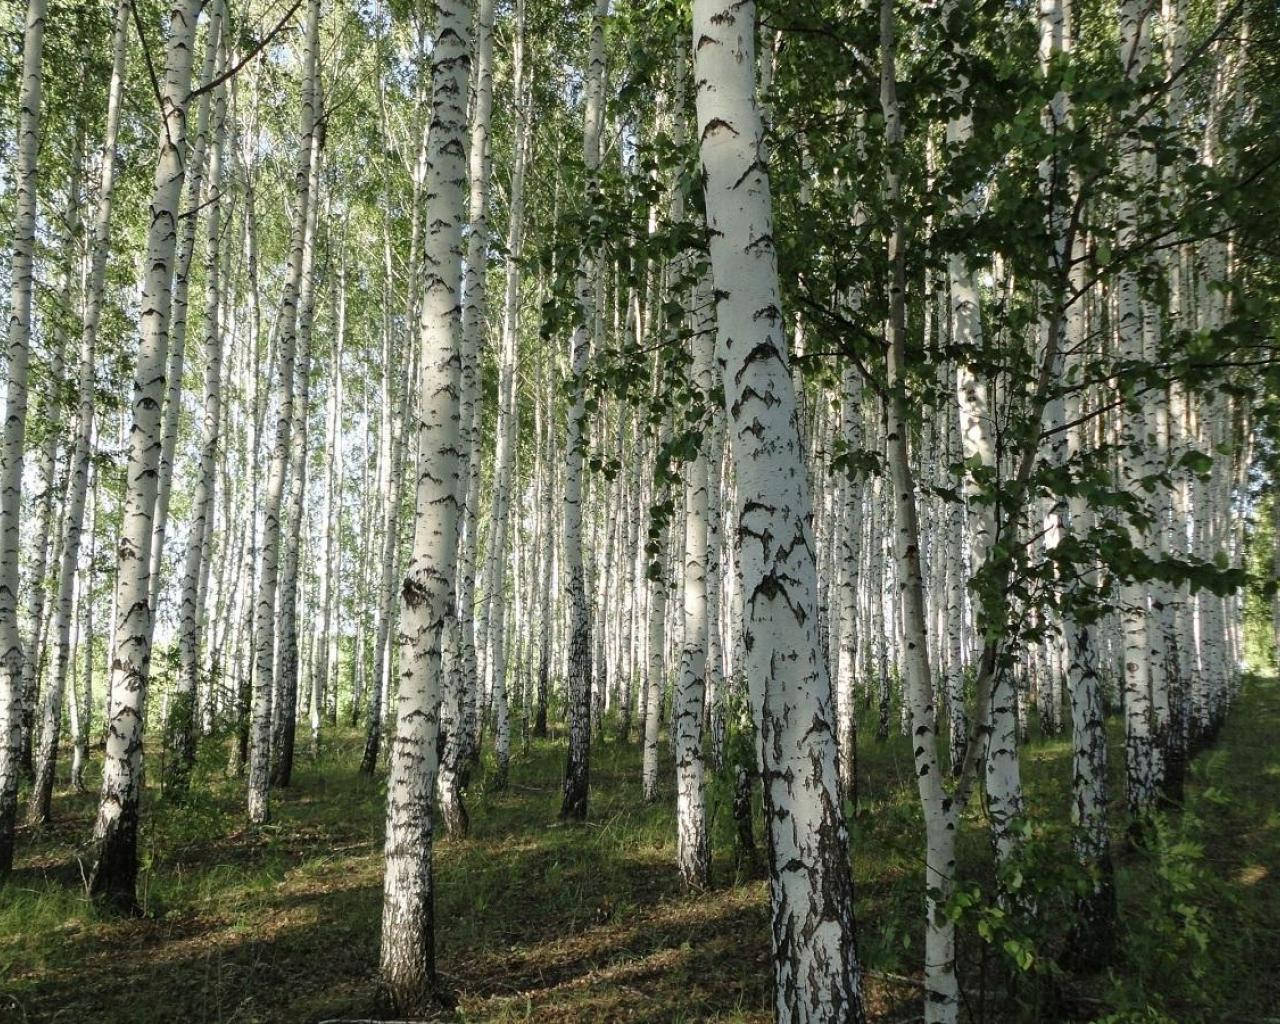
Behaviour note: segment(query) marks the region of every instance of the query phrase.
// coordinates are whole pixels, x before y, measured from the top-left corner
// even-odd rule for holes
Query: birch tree
[[[693,45],[697,114],[718,333],[717,348],[738,489],[735,530],[740,544],[748,675],[764,681],[760,744],[763,758],[765,815],[769,830],[776,1021],[864,1020],[844,822],[840,803],[831,690],[816,632],[817,579],[810,528],[811,503],[801,464],[796,403],[789,370],[772,229],[772,208],[759,112],[755,101],[754,2],[726,5],[720,0],[695,0],[693,15]]]
[[[268,821],[268,792],[270,784],[272,699],[275,688],[275,608],[279,582],[281,534],[281,514],[292,433],[299,294],[303,277],[308,216],[316,157],[313,153],[313,138],[316,128],[316,83],[319,30],[319,0],[310,0],[306,16],[299,145],[295,178],[296,207],[280,311],[280,334],[275,377],[280,398],[275,425],[275,438],[266,492],[260,569],[255,600],[254,627],[254,670],[248,788],[248,817],[254,825]]]
[[[42,55],[46,10],[46,0],[28,0],[23,39],[22,79],[18,103],[16,201],[10,276],[12,287],[8,335],[8,370],[2,462],[0,466],[0,877],[7,875],[12,866],[20,765],[20,728],[24,710],[22,645],[18,622],[19,571],[19,519],[21,512],[23,457],[26,425],[27,379],[32,320],[33,264],[36,225],[37,169],[42,90]]]
[[[62,556],[58,571],[54,610],[52,675],[48,685],[39,756],[28,817],[33,824],[49,820],[60,723],[60,705],[73,655],[72,636],[73,610],[89,476],[91,448],[94,431],[95,387],[95,361],[111,234],[111,207],[115,181],[116,147],[125,74],[131,1],[124,0],[117,6],[112,45],[112,70],[108,90],[106,119],[101,153],[99,189],[92,229],[91,252],[77,374],[78,409],[70,468],[71,480],[64,510],[61,546]],[[86,699],[77,717],[90,715],[90,705]]]
[[[102,790],[94,829],[88,876],[88,890],[115,908],[128,911],[136,906],[137,842],[143,747],[143,711],[150,671],[152,620],[149,589],[150,549],[153,530],[169,320],[170,275],[177,239],[177,223],[185,173],[186,110],[190,91],[195,33],[202,0],[177,0],[170,9],[161,109],[160,148],[152,193],[141,306],[141,329],[132,395],[132,417],[122,529],[118,547],[115,598],[118,614],[111,641],[112,656]]]
[[[591,251],[583,251],[579,261],[576,292],[579,319],[570,342],[571,399],[567,426],[564,513],[565,587],[570,611],[569,667],[570,741],[560,817],[582,820],[587,816],[591,730],[591,627],[584,574],[582,528],[582,480],[586,414],[584,377],[589,353],[590,333],[595,317],[594,292],[595,258]],[[595,216],[600,158],[600,124],[603,114],[605,21],[608,16],[608,0],[597,0],[592,19],[584,104],[583,160],[587,175],[587,206]]]
[[[454,599],[458,507],[460,502],[459,415],[462,248],[466,180],[467,88],[471,60],[470,13],[467,3],[445,0],[438,5],[435,41],[431,57],[431,121],[426,152],[424,274],[419,331],[419,373],[416,389],[414,443],[416,487],[413,550],[402,586],[400,683],[396,727],[389,778],[380,963],[382,979],[397,1013],[425,1013],[438,999],[434,952],[432,856],[433,800],[436,783],[438,719],[442,691],[441,670],[442,631]]]
[[[166,725],[166,792],[180,794],[186,789],[195,758],[197,689],[200,663],[200,633],[204,617],[199,595],[201,577],[207,568],[207,551],[215,506],[216,466],[222,416],[221,401],[223,348],[221,305],[223,301],[221,275],[222,178],[226,99],[224,90],[218,89],[214,102],[213,137],[207,174],[214,200],[208,210],[205,262],[206,284],[203,345],[205,362],[202,433],[199,474],[193,499],[194,515],[187,540],[179,603],[179,633],[180,669],[175,692],[170,695],[169,716]],[[222,4],[217,0],[209,33],[216,41],[221,30]]]

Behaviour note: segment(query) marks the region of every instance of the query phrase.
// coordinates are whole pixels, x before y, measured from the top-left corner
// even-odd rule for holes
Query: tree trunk
[[[215,99],[213,138],[208,174],[213,200],[208,211],[204,327],[205,389],[199,473],[192,501],[193,516],[185,553],[179,605],[179,672],[170,700],[165,739],[167,749],[165,795],[180,797],[186,792],[195,760],[196,736],[196,710],[201,634],[205,616],[199,592],[215,509],[216,464],[221,418],[221,387],[223,348],[221,313],[221,237],[223,140],[226,110],[225,92],[219,87]],[[221,3],[213,11],[210,33],[215,45],[222,18]],[[226,65],[225,48],[219,66]],[[158,568],[159,560],[153,557],[153,565]]]
[[[570,343],[570,405],[567,427],[564,513],[565,585],[570,611],[570,632],[568,681],[570,741],[563,788],[561,818],[583,820],[587,817],[591,728],[591,621],[584,576],[581,503],[585,421],[585,377],[591,333],[595,320],[595,254],[584,250],[578,269],[576,294],[579,319]],[[597,0],[592,23],[584,109],[583,152],[587,178],[587,203],[592,219],[599,219],[600,122],[604,112],[604,32],[609,10],[609,0]]]
[[[290,432],[290,499],[284,531],[284,553],[279,596],[279,670],[276,695],[279,711],[275,718],[276,731],[272,738],[272,767],[271,786],[286,787],[290,784],[295,747],[300,668],[305,662],[300,656],[297,624],[299,551],[301,543],[303,508],[306,496],[308,417],[315,295],[314,253],[324,129],[322,119],[312,137],[307,221],[304,229],[302,274],[299,302],[297,383],[292,412],[293,422]],[[313,79],[313,106],[319,116],[324,106],[317,79]]]
[[[764,682],[760,744],[765,768],[764,805],[769,837],[776,1020],[780,1023],[865,1020],[854,937],[852,887],[847,858],[847,837],[840,802],[831,690],[816,632],[817,578],[809,524],[812,508],[804,476],[795,397],[788,366],[767,173],[762,157],[762,128],[754,97],[754,3],[694,0],[693,31],[698,125],[725,400],[739,493],[736,530],[741,552],[746,671]]]
[[[1127,795],[1130,813],[1136,821],[1145,817],[1152,807],[1158,782],[1158,769],[1152,703],[1151,633],[1157,627],[1147,608],[1149,585],[1142,581],[1128,580],[1120,584],[1120,604],[1124,638],[1123,675]],[[1120,419],[1119,484],[1123,491],[1136,495],[1145,493],[1140,481],[1153,470],[1144,399],[1125,410]],[[1120,359],[1139,361],[1143,358],[1143,312],[1137,273],[1129,266],[1116,272],[1117,331]],[[1147,18],[1149,7],[1140,0],[1123,0],[1120,7],[1120,60],[1128,79],[1137,80],[1148,61]],[[1129,193],[1118,203],[1116,243],[1121,252],[1133,248],[1139,237],[1137,202]],[[1122,141],[1121,172],[1134,188],[1146,158],[1140,152],[1142,144],[1136,123]],[[1129,524],[1129,538],[1134,547],[1144,551],[1148,542],[1147,530],[1138,524]]]
[[[683,594],[684,633],[679,682],[675,696],[674,730],[677,812],[677,861],[682,881],[691,888],[706,888],[710,862],[702,747],[708,635],[707,582],[708,516],[708,462],[720,452],[712,452],[704,439],[688,467],[686,477]],[[712,403],[716,400],[713,366],[715,341],[710,281],[702,281],[694,305],[698,318],[693,340],[692,376],[699,393]],[[686,61],[678,59],[676,73],[683,74]]]
[[[37,208],[37,154],[39,141],[42,85],[42,59],[46,0],[29,0],[24,31],[22,78],[19,94],[13,244],[10,272],[12,292],[8,333],[8,375],[3,446],[0,465],[0,880],[11,871],[20,767],[20,735],[23,713],[23,653],[18,621],[20,522],[22,507],[22,477],[27,401],[27,371],[31,338],[34,252]]]
[[[392,749],[389,781],[380,967],[382,979],[395,1010],[402,1015],[423,1014],[438,1001],[434,958],[432,856],[433,809],[441,685],[441,645],[443,625],[453,605],[458,506],[460,502],[460,302],[466,171],[467,85],[470,61],[470,9],[463,0],[443,0],[437,5],[438,21],[432,60],[431,130],[426,156],[425,278],[420,323],[420,359],[415,437],[416,498],[412,557],[402,585],[401,672],[396,733]]]
[[[343,356],[346,328],[346,249],[344,240],[337,273],[337,288],[332,292],[333,321],[336,325],[331,347],[326,419],[326,450],[331,454],[326,461],[318,605],[320,617],[320,630],[312,660],[312,680],[308,707],[312,757],[319,755],[320,733],[330,686],[334,687],[334,706],[339,676],[339,631],[335,626],[334,608],[340,585],[338,540],[341,530],[343,462],[343,431],[342,416],[343,386]]]
[[[185,163],[186,104],[190,88],[195,31],[201,0],[176,0],[171,9],[162,100],[161,149],[154,180],[141,304],[142,321],[132,400],[133,413],[115,593],[118,616],[113,635],[107,741],[100,803],[94,829],[87,888],[118,910],[136,909],[137,839],[142,762],[143,707],[150,673],[152,617],[149,599],[150,550],[153,528],[170,309],[170,281]]]
[[[895,215],[889,240],[889,307],[888,398],[886,404],[886,452],[894,495],[895,558],[903,611],[903,662],[904,698],[910,706],[915,773],[925,824],[926,841],[925,948],[925,1019],[928,1024],[952,1024],[958,1015],[958,987],[955,972],[955,926],[946,909],[955,886],[955,842],[959,811],[943,788],[943,771],[938,754],[935,698],[928,652],[918,513],[908,448],[909,423],[906,367],[905,252],[901,218]],[[893,0],[881,0],[881,102],[885,120],[887,197],[891,210],[900,207],[898,164],[902,157],[902,133],[896,90]]]
[[[268,794],[270,785],[272,705],[275,683],[276,601],[280,579],[281,513],[292,437],[299,294],[304,276],[306,241],[314,167],[313,136],[316,130],[319,0],[309,0],[302,74],[301,129],[295,180],[296,208],[280,315],[281,321],[276,378],[280,395],[275,431],[275,441],[266,491],[260,572],[255,599],[253,696],[248,788],[248,814],[251,824],[263,824],[269,819]]]
[[[166,376],[167,393],[163,416],[162,437],[152,540],[149,591],[153,622],[156,617],[173,479],[173,462],[177,443],[186,347],[190,269],[195,250],[197,215],[203,201],[211,91],[204,91],[199,95],[194,135],[189,152],[187,189],[191,210],[183,212],[172,284],[170,335]],[[200,82],[203,86],[211,81],[215,71],[222,19],[216,0],[211,6]]]

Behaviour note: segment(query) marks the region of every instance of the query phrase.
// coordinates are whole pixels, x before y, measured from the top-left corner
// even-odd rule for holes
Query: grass
[[[226,751],[219,741],[204,744],[191,798],[181,809],[146,791],[140,886],[146,917],[124,921],[99,914],[83,895],[77,850],[90,831],[95,796],[58,789],[53,826],[20,834],[16,871],[0,895],[0,1022],[309,1022],[374,1014],[380,910],[383,783],[357,774],[362,736],[343,730],[329,736],[318,760],[301,754],[291,788],[273,793],[273,824],[252,831],[244,824],[243,781],[225,777]],[[662,796],[652,807],[639,801],[639,748],[607,739],[593,748],[591,822],[577,826],[557,823],[564,744],[557,739],[516,746],[509,790],[492,794],[479,778],[470,796],[471,835],[436,843],[438,967],[458,999],[457,1021],[765,1022],[771,1020],[767,890],[760,870],[735,851],[727,783],[716,779],[709,792],[714,858],[711,891],[686,895],[675,878],[672,767],[664,749]],[[1119,853],[1117,879],[1122,923],[1115,969],[1103,975],[1076,978],[1056,970],[1054,954],[1069,922],[1050,914],[1055,895],[1037,891],[1041,920],[1022,925],[1036,956],[1029,972],[1014,971],[999,949],[963,928],[959,952],[967,1009],[975,1019],[1250,1022],[1280,1019],[1280,694],[1272,681],[1252,680],[1215,747],[1192,764],[1183,812],[1162,817],[1148,849]],[[860,749],[862,801],[850,824],[860,946],[873,1018],[906,1022],[918,1015],[922,836],[907,742],[900,736],[876,744],[869,722]],[[1027,742],[1022,766],[1032,819],[1066,823],[1070,749],[1062,738]],[[992,891],[985,827],[975,811],[961,838],[961,875]],[[1044,863],[1069,858],[1064,827],[1030,841]],[[1113,735],[1114,792],[1119,794],[1118,736]]]

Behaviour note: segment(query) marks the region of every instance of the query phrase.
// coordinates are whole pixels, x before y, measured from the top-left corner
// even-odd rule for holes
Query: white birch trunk
[[[1123,580],[1120,587],[1120,604],[1124,638],[1123,677],[1127,793],[1129,809],[1135,819],[1145,817],[1154,801],[1158,770],[1154,736],[1150,634],[1153,627],[1147,605],[1149,587],[1143,581]],[[1151,468],[1145,402],[1141,400],[1120,416],[1119,483],[1122,490],[1135,495],[1145,493],[1140,482]],[[1122,267],[1115,276],[1119,358],[1139,362],[1143,356],[1143,311],[1137,275],[1131,267]],[[1148,59],[1147,20],[1148,7],[1140,0],[1122,0],[1120,11],[1120,60],[1126,76],[1135,81],[1145,67]],[[1139,236],[1137,202],[1131,193],[1118,202],[1116,244],[1122,250],[1133,247]],[[1122,141],[1121,170],[1131,188],[1136,186],[1144,159],[1140,151],[1141,141],[1135,125]],[[1141,525],[1129,524],[1129,538],[1136,549],[1145,550],[1148,541],[1147,532]]]
[[[567,421],[564,514],[565,590],[570,610],[569,667],[568,671],[570,744],[565,773],[561,818],[584,820],[587,815],[591,729],[591,622],[584,575],[582,525],[582,479],[585,421],[585,375],[591,331],[595,321],[594,281],[595,277],[595,253],[584,252],[579,263],[576,293],[579,319],[570,342],[570,408]],[[584,109],[583,156],[587,177],[587,204],[593,218],[598,218],[600,147],[600,123],[603,115],[605,66],[604,35],[610,0],[597,0],[592,20]]]
[[[264,824],[269,818],[268,795],[270,785],[272,702],[275,685],[276,598],[278,594],[281,546],[281,515],[293,425],[295,361],[298,336],[298,304],[304,269],[305,234],[311,197],[313,146],[317,109],[316,71],[318,58],[319,0],[310,0],[306,17],[305,44],[302,73],[301,126],[295,178],[296,209],[280,314],[281,322],[276,380],[280,396],[275,427],[275,439],[267,483],[259,575],[255,599],[254,626],[254,667],[248,789],[248,814],[251,824]]]
[[[760,746],[764,765],[764,803],[770,838],[772,925],[776,1019],[779,1023],[864,1020],[854,931],[846,833],[840,801],[831,689],[817,635],[817,578],[809,523],[812,507],[804,476],[795,395],[789,371],[773,241],[771,199],[762,150],[763,133],[754,94],[755,3],[694,0],[693,24],[697,117],[718,328],[718,347],[739,495],[736,533],[741,549],[747,675],[763,681]]]
[[[945,911],[955,886],[955,843],[959,809],[943,788],[943,770],[938,754],[933,678],[929,663],[915,483],[909,462],[906,369],[905,256],[902,224],[896,216],[889,241],[889,332],[886,452],[894,495],[895,559],[903,610],[904,700],[910,705],[913,752],[918,791],[925,820],[926,850],[925,942],[925,1019],[928,1024],[952,1024],[958,1015],[958,988],[955,972],[954,924]],[[885,119],[888,194],[891,209],[899,206],[898,162],[902,157],[902,131],[896,92],[894,25],[892,0],[881,0],[881,104]]]
[[[107,741],[100,803],[94,828],[88,880],[90,892],[124,911],[136,906],[137,842],[142,763],[143,708],[150,671],[152,619],[149,598],[150,545],[152,537],[169,323],[170,275],[177,238],[177,221],[184,177],[186,104],[190,88],[195,31],[201,0],[175,0],[170,12],[162,101],[161,148],[154,179],[141,305],[141,335],[134,378],[130,440],[115,592],[118,617],[113,634]]]
[[[20,768],[21,730],[23,714],[23,652],[18,620],[20,520],[22,509],[22,478],[27,402],[27,377],[32,323],[33,270],[37,208],[37,167],[42,91],[42,58],[46,0],[29,0],[24,28],[22,76],[18,99],[17,156],[15,179],[16,195],[10,276],[12,291],[8,332],[8,369],[3,446],[0,467],[0,879],[7,875],[12,866]]]
[[[423,1014],[437,1002],[434,954],[432,856],[433,808],[441,695],[441,647],[444,624],[454,604],[458,509],[461,499],[459,396],[460,386],[462,230],[465,215],[467,87],[471,59],[469,6],[461,0],[445,0],[437,5],[436,37],[431,59],[432,80],[431,125],[426,155],[424,267],[419,333],[419,372],[415,388],[414,459],[416,483],[413,548],[402,587],[400,680],[395,737],[390,757],[380,962],[382,980],[395,1010],[402,1015]]]
[[[222,200],[215,198],[208,211],[204,327],[205,379],[199,473],[192,501],[193,515],[185,552],[179,604],[179,668],[177,682],[170,697],[166,734],[165,793],[180,795],[187,787],[195,759],[197,689],[199,678],[201,632],[205,617],[199,591],[201,578],[207,567],[206,557],[215,509],[216,463],[221,423],[221,388],[223,349],[221,314],[221,234]],[[215,100],[213,138],[208,174],[212,195],[217,198],[222,190],[223,138],[226,107],[224,91],[219,87]],[[210,34],[217,37],[223,14],[220,3],[216,4]],[[158,559],[153,557],[153,568],[158,568]],[[225,64],[225,50],[220,64]]]
[[[153,622],[157,614],[173,477],[173,463],[177,442],[186,346],[190,268],[195,249],[198,212],[205,199],[203,192],[208,141],[208,124],[212,98],[211,90],[199,94],[194,134],[189,150],[186,189],[189,209],[183,211],[172,282],[170,336],[167,357],[165,403],[152,542],[149,590]],[[217,0],[211,5],[205,37],[205,49],[199,83],[204,86],[211,81],[215,72],[222,20]]]
[[[673,716],[676,780],[677,862],[682,881],[691,888],[704,888],[708,882],[710,855],[708,838],[702,745],[708,639],[708,511],[709,463],[713,455],[718,460],[719,452],[711,452],[707,438],[703,438],[686,472],[683,595],[683,647]],[[713,365],[715,342],[711,286],[705,278],[700,284],[694,301],[695,315],[692,373],[694,385],[709,402],[722,401],[722,394],[715,394]],[[682,73],[686,62],[679,59],[677,66]]]

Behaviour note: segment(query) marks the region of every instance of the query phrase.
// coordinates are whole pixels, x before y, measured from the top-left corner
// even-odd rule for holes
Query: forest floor
[[[357,774],[362,738],[348,729],[329,736],[317,760],[301,753],[290,789],[272,792],[272,825],[254,830],[244,825],[243,782],[225,777],[226,745],[206,742],[192,797],[179,809],[150,789],[145,800],[140,891],[145,917],[121,920],[100,915],[84,898],[78,852],[92,825],[95,796],[58,789],[53,826],[20,834],[16,872],[0,894],[0,1022],[188,1024],[325,1021],[375,1016],[385,783]],[[672,768],[664,742],[662,799],[651,807],[639,801],[640,747],[615,741],[606,726],[606,739],[592,749],[591,822],[576,827],[557,824],[564,737],[515,745],[509,789],[488,793],[480,777],[470,792],[471,835],[435,847],[437,966],[458,1000],[458,1022],[771,1021],[767,891],[762,870],[734,850],[728,788],[714,780],[709,798],[715,856],[710,891],[685,895],[675,878]],[[1253,1024],[1280,1019],[1280,690],[1274,680],[1250,680],[1217,743],[1192,763],[1182,811],[1162,817],[1145,849],[1126,848],[1117,824],[1117,886],[1122,921],[1110,970],[1082,977],[1060,972],[1053,956],[1064,925],[1050,881],[1066,855],[1070,750],[1064,738],[1028,740],[1022,763],[1031,818],[1060,824],[1028,839],[1032,900],[1052,925],[1012,927],[987,896],[963,927],[959,951],[968,1020],[1166,1021]],[[899,1022],[918,1019],[923,837],[906,739],[877,742],[868,721],[860,746],[860,808],[850,825],[861,951],[873,1020]],[[963,836],[960,876],[992,891],[983,821],[975,811]],[[1120,790],[1118,722],[1113,721],[1113,794]],[[979,922],[995,942],[976,937]]]

